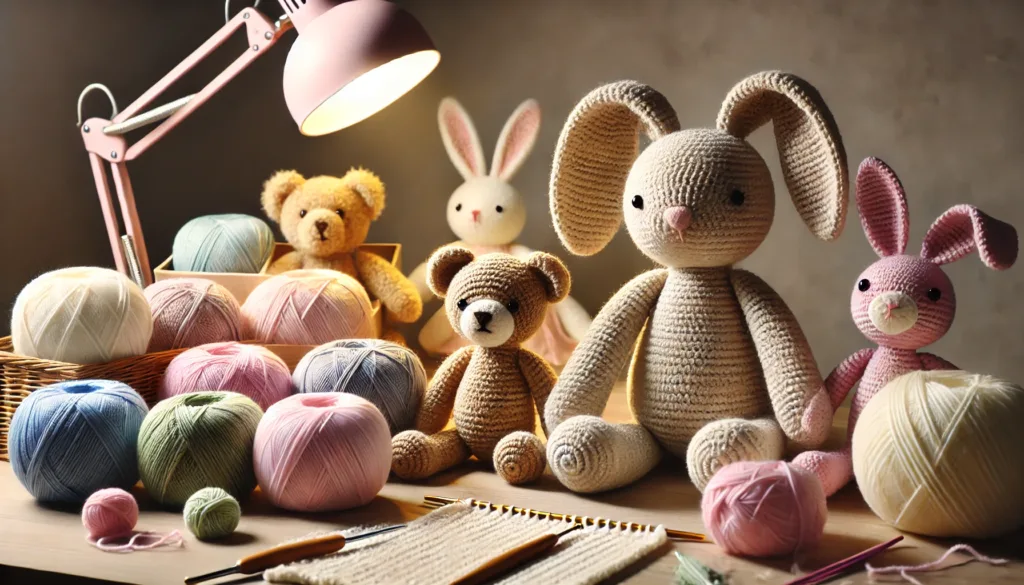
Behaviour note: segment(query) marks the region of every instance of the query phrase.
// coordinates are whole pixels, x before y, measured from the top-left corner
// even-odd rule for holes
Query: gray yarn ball
[[[392,435],[412,427],[425,391],[427,378],[423,365],[414,352],[400,345],[375,339],[356,339],[330,342],[317,347],[305,355],[294,370],[293,381],[299,393],[336,392],[351,393],[369,401],[381,411],[388,423]]]

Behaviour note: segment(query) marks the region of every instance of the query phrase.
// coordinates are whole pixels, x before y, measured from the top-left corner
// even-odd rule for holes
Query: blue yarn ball
[[[173,243],[172,255],[174,270],[179,271],[223,273],[258,273],[272,253],[274,246],[274,236],[270,227],[258,218],[243,214],[204,215],[187,222],[177,233]]]
[[[16,477],[38,501],[82,503],[96,490],[113,487],[129,490],[139,479],[136,451],[137,436],[148,409],[142,397],[130,387],[120,382],[101,380],[84,380],[59,383],[32,392],[15,411],[8,436],[10,459]]]

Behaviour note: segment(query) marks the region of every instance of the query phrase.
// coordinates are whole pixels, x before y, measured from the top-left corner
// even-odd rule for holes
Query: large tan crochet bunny
[[[848,197],[848,174],[845,154],[834,119],[816,90],[803,80],[782,72],[763,72],[739,82],[726,97],[715,129],[681,130],[673,107],[656,90],[632,80],[610,84],[592,91],[573,110],[559,138],[551,180],[550,203],[556,229],[566,248],[579,255],[593,255],[607,245],[624,219],[632,240],[644,254],[665,267],[638,275],[607,302],[564,369],[546,405],[549,465],[562,483],[576,492],[596,492],[631,483],[646,474],[659,460],[661,448],[685,460],[692,480],[701,490],[716,470],[733,461],[780,459],[787,437],[802,447],[820,446],[830,429],[832,410],[811,350],[795,318],[778,294],[758,276],[732,266],[757,249],[772,226],[775,198],[768,165],[745,138],[764,124],[772,121],[784,176],[795,206],[812,233],[824,240],[836,239],[844,226]],[[628,399],[638,424],[610,424],[600,418],[613,386],[632,352]],[[645,129],[653,143],[638,156],[639,129]]]

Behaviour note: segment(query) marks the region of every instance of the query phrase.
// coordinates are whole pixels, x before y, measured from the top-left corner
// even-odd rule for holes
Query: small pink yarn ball
[[[143,291],[153,314],[153,330],[148,349],[149,353],[181,348],[189,348],[208,343],[241,340],[242,323],[239,304],[232,294],[224,287],[211,280],[198,278],[176,278],[154,283]]]
[[[166,369],[158,391],[159,400],[190,392],[219,390],[236,392],[250,398],[264,410],[294,392],[290,372],[283,360],[265,347],[234,342],[223,342],[204,345],[187,350],[174,358]]]
[[[296,394],[279,402],[267,410],[257,429],[254,446],[254,464],[256,476],[261,489],[276,507],[302,512],[341,510],[363,505],[371,501],[387,482],[391,463],[391,436],[388,424],[381,412],[367,400],[349,393]]]
[[[367,292],[357,280],[343,273],[332,270],[296,270],[280,274],[262,283],[248,296],[241,309],[246,332],[251,339],[266,343],[302,345],[318,345],[339,339],[368,338],[375,336],[371,303]]]
[[[124,537],[131,534],[138,520],[139,512],[137,502],[131,494],[119,488],[107,488],[95,492],[87,498],[82,509],[82,521],[91,539]]]
[[[787,555],[816,545],[822,537],[827,516],[826,498],[819,480],[812,472],[780,461],[765,462],[735,462],[722,468],[712,477],[703,494],[702,503],[703,522],[715,541],[727,554],[754,557],[767,557]]]

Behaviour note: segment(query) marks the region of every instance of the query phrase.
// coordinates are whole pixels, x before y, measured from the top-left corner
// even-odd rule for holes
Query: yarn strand
[[[879,575],[897,574],[906,581],[915,585],[923,585],[920,581],[910,575],[912,573],[921,573],[936,572],[970,563],[976,561],[996,566],[1008,564],[1008,559],[994,558],[983,555],[968,544],[957,544],[949,549],[936,560],[918,565],[896,565],[885,567],[874,567],[869,564],[864,565],[870,578]],[[955,553],[967,553],[970,557],[951,564],[944,564],[947,559]]]
[[[126,553],[149,550],[163,546],[174,546],[181,547],[185,542],[179,530],[173,530],[168,533],[148,532],[150,531],[134,532],[127,542],[122,544],[110,544],[110,540],[117,540],[124,537],[103,537],[96,539],[86,537],[92,545],[105,552],[120,553]],[[147,543],[146,539],[156,539]]]

